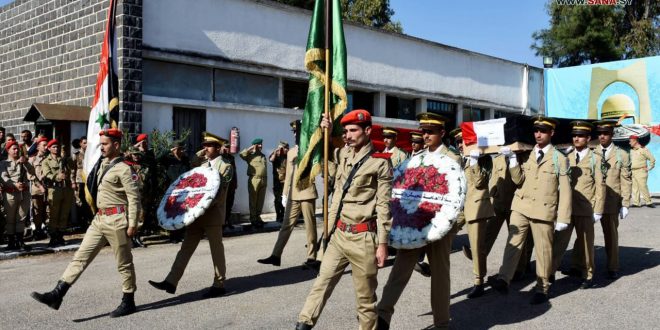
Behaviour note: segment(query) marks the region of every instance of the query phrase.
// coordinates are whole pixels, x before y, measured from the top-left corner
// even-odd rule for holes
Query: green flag
[[[298,156],[298,170],[293,181],[301,187],[307,187],[314,183],[315,177],[322,172],[323,158],[323,132],[319,125],[324,111],[325,91],[325,70],[326,66],[325,51],[325,31],[324,0],[316,0],[310,26],[305,58],[305,66],[309,74],[309,85],[307,98],[301,126]],[[325,0],[332,1],[331,26],[330,37],[332,41],[331,70],[330,106],[329,111],[335,127],[334,135],[341,135],[339,121],[347,105],[346,85],[347,77],[347,55],[341,16],[341,6],[339,0]]]

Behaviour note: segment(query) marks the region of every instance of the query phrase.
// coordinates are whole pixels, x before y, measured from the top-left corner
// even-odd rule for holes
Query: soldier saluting
[[[60,246],[65,245],[62,230],[66,228],[72,203],[77,186],[75,175],[75,171],[76,163],[69,157],[61,157],[60,152],[60,145],[58,141],[54,139],[48,142],[47,147],[50,154],[42,161],[41,166],[43,178],[48,190],[49,220],[49,227],[50,239],[49,246]]]
[[[99,160],[90,173],[87,183],[90,192],[96,203],[97,212],[83,239],[82,243],[54,289],[50,292],[42,293],[32,292],[31,297],[55,310],[59,308],[66,293],[105,245],[109,243],[116,257],[118,271],[122,278],[122,286],[123,296],[121,304],[109,315],[113,317],[118,317],[134,313],[136,309],[134,298],[136,287],[135,273],[131,248],[131,239],[136,233],[140,202],[137,182],[138,178],[129,165],[124,162],[120,155],[120,148],[122,133],[119,129],[108,129],[100,132],[100,146],[103,158]]]

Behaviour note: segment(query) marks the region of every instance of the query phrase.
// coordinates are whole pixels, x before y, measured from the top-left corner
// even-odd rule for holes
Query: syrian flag
[[[105,35],[103,41],[99,69],[96,83],[95,96],[88,123],[87,138],[88,145],[85,153],[83,169],[86,178],[94,166],[101,157],[99,131],[112,127],[116,127],[118,116],[118,82],[116,70],[115,20],[116,4],[116,0],[110,0]]]
[[[478,147],[483,147],[503,145],[505,144],[504,126],[506,123],[506,118],[495,119],[475,122],[465,122],[461,123],[462,138],[465,145],[468,146],[476,143]]]

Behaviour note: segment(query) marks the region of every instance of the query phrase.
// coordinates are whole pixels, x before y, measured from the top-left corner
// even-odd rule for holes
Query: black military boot
[[[296,325],[295,330],[310,330],[314,327],[312,326],[301,322],[297,322]]]
[[[47,305],[54,310],[58,310],[62,302],[63,298],[67,292],[70,287],[68,283],[60,280],[52,291],[41,294],[42,293],[32,292],[31,297],[40,302]]]
[[[50,231],[49,229],[49,238],[50,238],[49,242],[47,246],[51,248],[59,246],[58,245],[57,233],[54,231]]]
[[[158,282],[154,282],[156,281],[149,280],[148,283],[154,287],[154,288],[165,291],[168,293],[173,294],[176,292],[176,286],[166,281]]]
[[[275,256],[272,255],[267,258],[263,259],[258,259],[257,262],[263,264],[270,264],[276,266],[280,266],[281,264],[281,258],[276,256]]]
[[[471,291],[467,294],[467,298],[470,299],[471,299],[483,296],[485,292],[484,285],[482,284],[478,285],[475,285]]]
[[[146,248],[146,246],[139,236],[138,237],[137,235],[132,238],[132,244],[133,248]]]
[[[122,302],[120,304],[115,310],[110,313],[110,317],[114,318],[129,315],[137,311],[134,300],[134,293],[124,293],[122,298]]]
[[[66,242],[63,236],[64,235],[63,232],[59,231],[57,231],[57,237],[56,235],[57,240],[57,244],[60,246],[65,246],[66,244]]]
[[[26,245],[23,239],[23,234],[16,234],[16,239],[15,237],[16,243],[16,249],[21,249],[24,251],[31,251],[32,249],[32,247],[28,245]]]
[[[15,240],[15,235],[7,235],[7,245],[5,249],[7,251],[17,250],[18,248],[18,247]]]

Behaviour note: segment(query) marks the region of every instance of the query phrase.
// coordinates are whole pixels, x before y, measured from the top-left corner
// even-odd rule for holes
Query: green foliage
[[[660,51],[660,2],[647,0],[632,0],[631,5],[621,6],[615,6],[597,5],[593,6],[575,5],[561,5],[552,0],[545,6],[550,17],[550,28],[534,32],[532,36],[534,43],[531,48],[536,51],[536,55],[553,57],[556,64],[560,67],[603,62],[658,55]]]
[[[177,139],[176,132],[172,131],[161,132],[155,128],[149,135],[150,143],[156,159],[159,159],[164,156],[168,154],[172,148],[175,142],[182,142],[186,141],[191,133],[191,129],[186,129]]]

